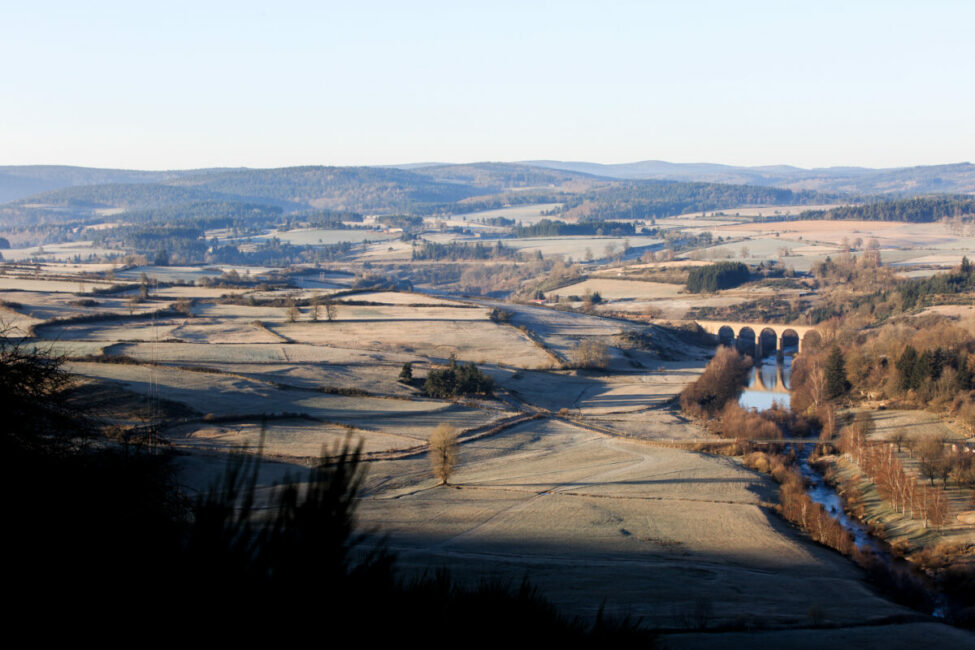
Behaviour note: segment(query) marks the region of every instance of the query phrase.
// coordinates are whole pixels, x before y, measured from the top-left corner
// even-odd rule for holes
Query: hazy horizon
[[[571,164],[591,164],[611,166],[618,165],[632,165],[646,163],[656,163],[676,165],[713,165],[726,166],[731,168],[752,169],[788,167],[810,171],[821,169],[863,168],[879,170],[934,166],[944,166],[964,164],[971,164],[970,160],[945,161],[932,163],[896,165],[885,167],[871,167],[866,165],[846,164],[838,164],[810,167],[784,162],[777,162],[749,165],[707,160],[678,161],[647,158],[637,160],[609,161],[570,159],[560,160],[540,157],[521,160],[468,160],[446,161],[412,161],[393,163],[370,163],[344,164],[325,162],[312,162],[266,166],[228,164],[224,165],[178,167],[168,166],[151,166],[129,167],[93,165],[81,163],[44,162],[22,163],[9,163],[0,161],[0,167],[71,167],[108,170],[141,171],[153,172],[201,170],[208,169],[282,169],[300,167],[374,167],[399,168],[423,166],[493,164],[509,164],[513,165],[545,162]]]

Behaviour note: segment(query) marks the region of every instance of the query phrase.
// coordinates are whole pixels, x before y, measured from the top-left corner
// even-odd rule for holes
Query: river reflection
[[[797,350],[795,346],[787,346],[784,350],[780,361],[774,352],[762,358],[760,364],[754,367],[748,381],[747,387],[742,393],[739,399],[739,403],[742,407],[763,410],[770,408],[776,403],[786,408],[790,407],[790,397],[789,393],[792,363]]]

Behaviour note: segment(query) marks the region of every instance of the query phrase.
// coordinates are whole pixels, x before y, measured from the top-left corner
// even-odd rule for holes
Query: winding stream
[[[853,535],[856,546],[861,549],[869,548],[879,557],[888,562],[892,559],[884,548],[884,544],[871,535],[866,527],[859,521],[851,517],[845,512],[843,499],[812,465],[808,460],[815,446],[808,443],[796,450],[801,474],[807,483],[806,492],[814,502],[823,505],[827,513]]]
[[[888,552],[886,543],[872,535],[864,524],[848,515],[844,509],[844,500],[809,461],[815,444],[792,445],[796,454],[799,470],[806,483],[806,492],[813,502],[821,504],[829,515],[851,534],[857,547],[862,550],[868,549],[889,568],[912,568],[906,561],[895,558]],[[774,354],[766,355],[752,371],[748,384],[738,400],[743,408],[762,410],[771,408],[774,402],[788,409],[790,402],[792,362],[797,350],[793,347],[785,349],[781,359]],[[933,589],[928,589],[934,605],[931,614],[939,618],[945,618],[947,608],[944,597]]]

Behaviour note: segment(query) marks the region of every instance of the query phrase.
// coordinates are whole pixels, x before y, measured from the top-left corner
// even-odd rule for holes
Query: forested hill
[[[26,165],[24,166],[0,166],[0,204],[14,201],[45,192],[76,186],[131,183],[167,183],[182,177],[226,171],[226,169],[214,169],[155,171],[105,169],[58,165]]]
[[[901,198],[930,194],[975,194],[975,166],[969,163],[885,169],[842,167],[804,169],[785,165],[746,167],[705,163],[690,164],[649,161],[611,165],[583,162],[534,161],[525,163],[424,164],[381,167],[296,167],[273,169],[222,168],[157,171],[106,169],[50,165],[0,166],[0,205],[28,198],[32,204],[50,199],[63,207],[64,201],[43,194],[80,186],[156,185],[191,187],[210,193],[208,199],[225,200],[236,197],[249,201],[262,199],[280,206],[289,203],[341,210],[400,211],[432,206],[527,189],[579,193],[615,182],[667,180],[680,182],[779,188],[798,192],[807,191],[859,196],[882,195]],[[88,199],[82,190],[65,196],[79,203],[106,201],[107,189]],[[158,199],[148,199],[141,206],[159,205]],[[105,207],[119,207],[112,198]],[[133,189],[126,204],[135,201]]]
[[[614,179],[579,172],[540,168],[522,164],[484,162],[486,163],[431,165],[415,168],[411,171],[442,181],[464,183],[479,187],[492,188],[499,190],[532,187],[536,188],[558,186],[572,183],[587,186]]]
[[[93,220],[100,214],[114,210],[143,210],[205,202],[260,204],[280,208],[286,212],[298,212],[316,209],[384,213],[466,212],[476,207],[476,201],[469,207],[458,207],[458,202],[478,197],[496,197],[503,202],[506,191],[530,187],[553,191],[566,184],[574,184],[583,189],[601,182],[581,174],[536,169],[524,166],[486,163],[477,165],[433,166],[414,171],[387,167],[327,167],[317,166],[264,169],[203,170],[195,172],[120,172],[113,170],[82,170],[78,168],[57,168],[33,177],[22,174],[19,178],[28,185],[70,181],[73,185],[39,193],[0,205],[0,220],[9,225]],[[550,191],[546,194],[525,195],[531,203],[553,196]],[[109,179],[113,182],[91,184],[87,181]]]
[[[925,166],[886,170],[882,169],[854,177],[842,177],[827,179],[813,177],[792,183],[789,187],[808,189],[814,189],[868,195],[884,195],[904,197],[938,193],[953,194],[975,194],[975,165],[966,162],[957,164]]]
[[[558,212],[562,215],[573,216],[582,220],[643,219],[659,218],[693,212],[735,208],[740,206],[789,205],[818,204],[838,201],[839,196],[812,191],[795,191],[777,188],[709,183],[689,183],[670,181],[632,181],[593,189],[571,197]]]
[[[269,210],[285,215],[319,210],[368,214],[434,215],[461,214],[511,205],[548,203],[560,205],[549,212],[550,216],[595,221],[645,220],[699,211],[731,210],[746,206],[806,205],[853,202],[854,197],[828,192],[753,185],[653,180],[618,180],[575,172],[504,163],[480,163],[465,165],[430,165],[409,169],[393,167],[332,167],[314,166],[268,169],[221,169],[156,172],[51,167],[3,168],[27,184],[73,183],[0,205],[0,224],[11,227],[105,221],[120,212],[162,215],[213,217],[211,211],[234,220]],[[970,214],[972,197],[950,196],[888,202],[858,201],[865,204],[820,215],[829,218],[932,220],[960,212]],[[107,179],[112,182],[89,183]]]
[[[814,190],[841,194],[908,196],[935,193],[975,193],[975,165],[966,163],[882,169],[858,167],[837,167],[806,169],[785,165],[750,167],[702,163],[672,163],[652,160],[631,163],[609,164],[541,160],[523,163],[542,168],[576,172],[621,179],[646,179],[770,186],[796,190]]]
[[[283,169],[216,171],[181,175],[166,182],[144,183],[118,183],[73,186],[34,195],[0,206],[0,223],[17,226],[35,223],[88,222],[99,220],[106,210],[145,210],[212,202],[227,204],[263,205],[293,212],[321,209],[385,212],[409,212],[412,206],[432,202],[449,204],[470,197],[488,193],[484,189],[462,184],[436,181],[427,176],[396,169],[356,167],[300,167]]]
[[[798,219],[827,219],[860,220],[895,221],[922,223],[938,221],[946,218],[963,217],[970,217],[975,214],[975,197],[964,195],[937,195],[889,201],[881,201],[856,205],[841,206],[827,210],[811,210],[800,213]]]

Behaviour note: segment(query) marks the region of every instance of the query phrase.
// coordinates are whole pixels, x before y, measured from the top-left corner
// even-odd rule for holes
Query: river
[[[794,446],[800,472],[806,483],[806,491],[812,501],[822,505],[828,514],[853,536],[856,546],[862,550],[869,549],[890,568],[912,569],[906,561],[895,558],[891,555],[885,542],[873,536],[861,522],[849,516],[844,509],[844,500],[809,461],[815,445],[811,444],[798,445]],[[745,408],[763,410],[771,408],[774,402],[788,409],[790,402],[792,362],[797,351],[795,347],[786,347],[780,358],[774,353],[764,356],[754,368],[749,378],[747,386],[739,398],[739,404]],[[943,618],[947,609],[942,595],[929,588],[929,593],[933,602],[932,616]]]
[[[786,408],[790,405],[791,373],[793,360],[797,350],[795,346],[786,346],[781,357],[774,352],[763,357],[750,374],[748,385],[739,398],[739,404],[745,408],[761,410],[771,408],[774,402]],[[807,493],[814,502],[823,505],[827,512],[854,536],[856,545],[860,548],[868,547],[880,556],[887,556],[883,543],[871,536],[866,527],[846,514],[842,497],[827,482],[809,460],[815,445],[807,444],[795,448],[801,474],[807,483]]]

